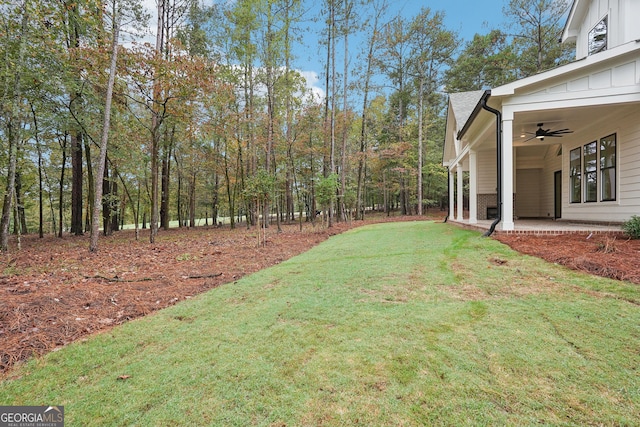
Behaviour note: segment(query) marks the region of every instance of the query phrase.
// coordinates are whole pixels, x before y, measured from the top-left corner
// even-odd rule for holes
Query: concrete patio
[[[501,230],[500,223],[495,228],[494,234],[504,233],[507,234],[522,234],[549,235],[595,233],[623,234],[623,232],[620,224],[587,223],[549,219],[519,219],[514,221],[515,226],[514,230],[505,231]],[[488,231],[493,221],[494,220],[479,220],[474,224],[470,224],[468,219],[460,221],[450,218],[448,222],[467,228],[475,229],[481,231]]]

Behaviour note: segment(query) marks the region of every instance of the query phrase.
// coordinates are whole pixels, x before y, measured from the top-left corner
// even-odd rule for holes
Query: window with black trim
[[[615,133],[571,150],[569,156],[570,168],[569,172],[570,186],[570,203],[595,202],[607,202],[616,200],[617,170],[616,164],[617,160],[617,137]]]
[[[612,134],[600,140],[600,164],[601,186],[601,201],[612,201],[616,200],[616,134]]]
[[[579,147],[570,151],[570,203],[580,203],[581,201],[581,148]]]
[[[583,146],[584,154],[584,159],[583,163],[584,169],[584,202],[597,202],[597,140]]]
[[[588,54],[590,55],[607,50],[608,30],[608,17],[604,17],[602,20],[597,23],[594,27],[588,34]]]

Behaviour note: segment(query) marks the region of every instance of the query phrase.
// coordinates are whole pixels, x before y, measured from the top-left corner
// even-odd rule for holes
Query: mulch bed
[[[594,234],[586,233],[584,234],[543,235],[525,235],[503,234],[494,235],[496,239],[508,245],[519,252],[539,257],[548,261],[566,266],[570,268],[609,278],[629,281],[640,285],[640,240],[631,240],[619,234],[610,234],[604,233]]]

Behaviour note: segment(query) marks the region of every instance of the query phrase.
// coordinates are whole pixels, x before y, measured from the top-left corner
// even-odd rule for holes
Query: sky
[[[471,40],[476,33],[485,34],[491,29],[505,25],[502,10],[509,0],[389,0],[390,5],[389,18],[399,14],[408,19],[418,14],[421,8],[430,8],[432,12],[441,11],[445,12],[445,24],[447,28],[458,33],[465,42]],[[296,57],[294,65],[307,80],[307,85],[319,96],[323,95],[322,83],[319,77],[322,73],[324,59],[326,54],[316,37],[317,29],[303,27],[304,40],[302,45],[297,47],[294,53]],[[309,21],[320,14],[320,6],[323,0],[303,0],[306,7],[311,7],[306,17]],[[154,27],[156,23],[156,0],[143,0],[144,6],[148,9],[152,16],[150,20],[150,31],[154,31]],[[357,50],[357,40],[350,40],[351,51]],[[206,0],[210,3],[230,0]],[[155,42],[153,36],[149,36],[148,41]],[[306,26],[313,25],[307,22]],[[341,70],[342,65],[338,64]]]
[[[444,12],[445,17],[444,22],[447,29],[457,32],[464,42],[470,41],[476,33],[485,34],[491,30],[504,25],[505,20],[502,10],[510,0],[389,0],[390,9],[387,15],[387,19],[400,15],[407,19],[416,16],[422,8],[429,8],[432,14],[436,12]],[[323,63],[326,59],[326,48],[319,45],[314,31],[308,31],[304,38],[304,45],[297,53],[296,65],[300,68],[301,73],[307,80],[308,85],[317,95],[322,96],[324,83],[319,79],[323,69]],[[316,8],[311,10],[310,14],[320,14],[320,8],[321,0],[315,0]],[[356,44],[358,40],[350,40],[351,50],[357,50]],[[340,52],[337,66],[342,70]]]

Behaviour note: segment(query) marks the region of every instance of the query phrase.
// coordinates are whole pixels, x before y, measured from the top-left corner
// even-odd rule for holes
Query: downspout
[[[489,236],[494,232],[497,225],[502,219],[502,207],[503,203],[502,186],[502,116],[500,111],[488,106],[487,101],[490,96],[490,92],[488,90],[481,100],[481,104],[482,108],[496,115],[496,134],[497,156],[497,200],[498,206],[497,213],[497,217],[491,225],[488,231],[484,233],[485,238]]]
[[[450,208],[451,205],[449,200],[450,194],[450,186],[451,186],[449,173],[450,175],[450,168],[451,167],[447,166],[447,196],[448,194],[447,201],[447,214],[444,219],[443,224],[447,222],[450,215],[451,215]]]

